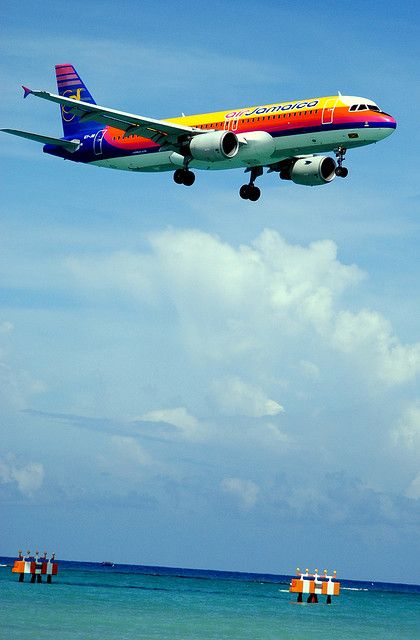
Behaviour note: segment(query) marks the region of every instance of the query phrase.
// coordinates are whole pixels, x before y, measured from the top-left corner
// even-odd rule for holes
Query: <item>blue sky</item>
[[[119,2],[53,2],[41,17],[35,4],[24,1],[4,11],[0,47],[2,57],[0,125],[61,136],[58,108],[35,99],[21,100],[20,84],[55,91],[54,63],[73,62],[98,103],[154,118],[341,93],[370,97],[398,120],[397,132],[383,143],[348,153],[349,178],[316,189],[280,182],[274,174],[259,179],[263,194],[258,204],[239,200],[242,172],[197,172],[196,184],[188,189],[175,185],[170,175],[129,174],[70,164],[44,155],[37,144],[3,135],[0,144],[1,206],[0,215],[0,509],[2,553],[13,554],[19,546],[44,546],[66,558],[252,571],[293,572],[297,565],[330,567],[346,577],[418,582],[420,474],[420,302],[418,146],[418,7],[407,1],[398,8],[388,2],[319,5],[313,2],[219,3],[196,2],[181,9],[167,2]]]

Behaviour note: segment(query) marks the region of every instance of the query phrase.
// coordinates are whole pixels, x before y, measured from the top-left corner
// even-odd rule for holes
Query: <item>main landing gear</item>
[[[337,160],[337,166],[335,169],[335,174],[340,177],[344,178],[347,177],[348,173],[348,169],[347,168],[342,166],[347,149],[343,147],[339,147],[335,152],[335,153]]]
[[[174,172],[173,177],[174,181],[178,184],[182,184],[186,186],[190,186],[194,183],[195,179],[195,174],[190,170],[186,168],[179,168]]]
[[[242,185],[240,189],[239,194],[242,199],[253,201],[257,201],[260,197],[261,193],[260,189],[254,185],[256,178],[263,174],[263,167],[253,167],[249,170],[250,172],[250,181],[248,184]]]

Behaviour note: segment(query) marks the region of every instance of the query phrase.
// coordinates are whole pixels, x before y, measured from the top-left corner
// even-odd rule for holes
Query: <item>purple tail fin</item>
[[[73,65],[69,64],[61,64],[55,66],[58,91],[59,95],[86,102],[96,104],[95,101],[76,71]],[[79,117],[71,113],[67,107],[61,106],[61,113],[64,137],[73,137],[88,131],[93,131],[101,129],[103,125],[92,121],[80,122]]]

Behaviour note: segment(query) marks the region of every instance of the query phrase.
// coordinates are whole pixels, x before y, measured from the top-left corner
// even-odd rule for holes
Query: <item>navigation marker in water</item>
[[[314,574],[310,574],[308,568],[304,574],[297,567],[297,577],[291,580],[289,592],[298,594],[297,600],[298,604],[303,602],[303,594],[308,594],[307,603],[318,603],[318,595],[327,595],[326,603],[331,605],[331,596],[338,596],[340,591],[340,584],[337,580],[335,570],[332,575],[327,575],[327,569],[324,570],[323,575],[319,575],[318,570],[316,568]]]
[[[23,582],[25,574],[31,575],[30,583],[41,583],[43,574],[47,576],[47,583],[51,584],[53,575],[57,575],[58,571],[58,564],[55,560],[55,554],[54,552],[48,560],[47,557],[47,552],[44,552],[43,556],[39,559],[39,552],[35,551],[35,556],[30,555],[30,549],[24,556],[22,550],[18,550],[18,558],[14,563],[12,570],[13,573],[19,573],[19,582]]]

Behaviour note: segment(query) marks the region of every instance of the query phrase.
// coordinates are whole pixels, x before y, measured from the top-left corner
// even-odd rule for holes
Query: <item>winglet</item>
[[[26,87],[22,85],[22,87],[24,91],[24,96],[22,97],[26,98],[28,95],[33,93],[33,91],[27,87]]]

